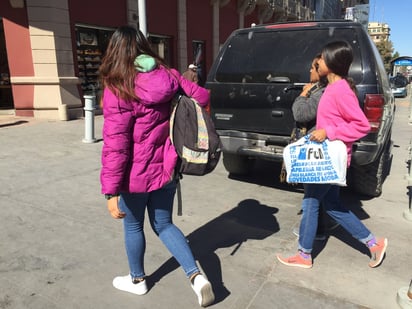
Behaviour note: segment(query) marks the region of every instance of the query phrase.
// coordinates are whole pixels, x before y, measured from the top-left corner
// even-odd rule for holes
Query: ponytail
[[[357,94],[357,90],[354,80],[350,77],[346,76],[342,78],[345,80],[346,80],[346,81],[349,85],[351,89],[355,94],[356,96]]]

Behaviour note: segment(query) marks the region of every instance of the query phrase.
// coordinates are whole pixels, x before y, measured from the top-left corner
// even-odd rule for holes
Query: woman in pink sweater
[[[353,59],[353,53],[350,44],[341,41],[328,43],[323,49],[321,58],[318,62],[321,75],[327,75],[328,85],[320,100],[317,112],[316,129],[311,134],[310,139],[321,143],[327,138],[331,140],[341,140],[346,144],[348,156],[348,167],[350,163],[352,144],[367,134],[370,129],[369,123],[359,106],[354,83],[348,76],[349,69]],[[318,223],[319,206],[321,202],[328,214],[355,238],[367,246],[371,254],[370,267],[375,267],[379,266],[384,257],[388,242],[386,238],[377,239],[354,214],[341,204],[339,196],[340,186],[327,184],[308,184],[305,189],[302,205],[303,211],[299,231],[298,254],[286,258],[278,255],[277,259],[284,265],[306,268],[312,268],[312,260],[311,253]]]
[[[210,98],[207,90],[185,79],[175,70],[168,68],[160,57],[153,52],[148,41],[142,33],[131,27],[125,26],[116,30],[112,36],[100,68],[100,73],[104,88],[102,103],[104,116],[103,134],[102,165],[100,178],[102,191],[107,200],[107,206],[112,217],[118,219],[123,219],[126,251],[130,270],[128,275],[115,277],[112,284],[117,289],[139,295],[145,294],[148,290],[144,265],[144,257],[146,246],[144,231],[145,212],[147,208],[149,220],[152,228],[183,269],[188,278],[201,306],[208,306],[215,300],[210,282],[201,274],[185,237],[181,231],[172,223],[172,212],[176,185],[174,170],[178,157],[169,137],[169,122],[172,99],[180,89],[204,107]]]

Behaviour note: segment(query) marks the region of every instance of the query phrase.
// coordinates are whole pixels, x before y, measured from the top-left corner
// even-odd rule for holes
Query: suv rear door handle
[[[305,84],[303,83],[295,83],[291,85],[286,87],[283,89],[284,93],[286,93],[290,90],[302,90]]]
[[[284,113],[283,111],[273,110],[271,112],[271,116],[274,117],[283,117]]]

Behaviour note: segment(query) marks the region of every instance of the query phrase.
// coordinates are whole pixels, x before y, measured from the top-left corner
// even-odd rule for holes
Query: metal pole
[[[147,36],[147,31],[146,12],[146,4],[145,0],[138,0],[138,7],[139,25],[139,30],[143,33],[146,38]]]
[[[94,136],[94,116],[96,107],[95,106],[96,100],[96,96],[94,95],[84,95],[85,103],[84,112],[85,110],[85,136],[83,140],[82,139],[83,143],[92,143],[96,142],[96,140]]]
[[[412,204],[412,139],[410,140],[409,151],[409,157],[407,161],[408,170],[408,174],[407,178],[408,182],[407,189],[408,189],[409,205],[408,209],[404,211],[403,215],[405,219],[409,220],[407,221],[412,221],[412,208],[411,210]]]
[[[405,309],[411,309],[412,307],[412,279],[409,285],[409,287],[405,286],[399,289],[397,295],[397,302],[400,308]]]
[[[412,122],[412,95],[410,96],[409,111],[409,123],[411,126]],[[412,89],[412,86],[411,88],[410,84],[406,87],[410,88],[408,90],[409,94]]]

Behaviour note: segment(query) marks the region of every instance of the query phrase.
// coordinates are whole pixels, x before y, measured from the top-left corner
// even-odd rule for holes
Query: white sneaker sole
[[[205,284],[200,291],[201,296],[202,297],[198,299],[199,301],[199,305],[203,307],[209,306],[209,305],[213,303],[215,298],[214,295],[211,284],[209,282]]]

